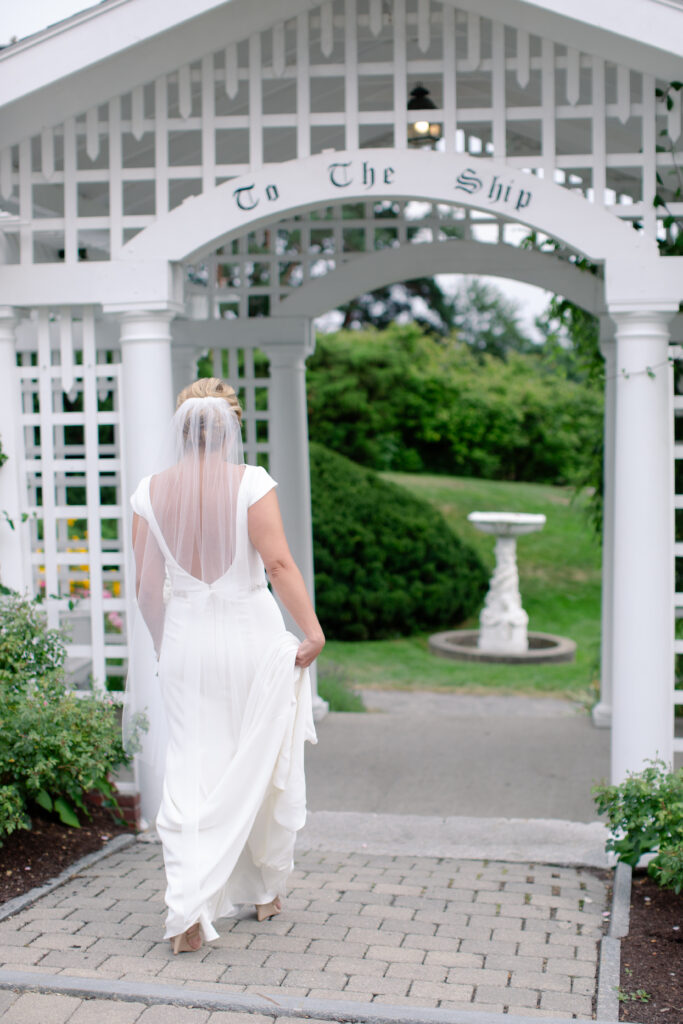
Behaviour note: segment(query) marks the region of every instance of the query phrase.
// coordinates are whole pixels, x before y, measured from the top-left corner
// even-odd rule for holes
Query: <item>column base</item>
[[[612,722],[612,705],[601,701],[592,708],[591,713],[593,724],[596,728],[611,728]]]
[[[321,721],[329,712],[329,703],[321,698],[316,692],[312,699],[312,708],[313,718],[315,722]]]

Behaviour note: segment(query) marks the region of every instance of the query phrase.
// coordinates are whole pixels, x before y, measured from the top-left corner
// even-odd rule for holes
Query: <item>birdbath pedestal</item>
[[[472,512],[467,518],[478,530],[496,536],[495,554],[496,564],[480,619],[480,628],[477,646],[483,652],[503,654],[519,654],[529,650],[527,633],[528,616],[522,607],[516,558],[516,541],[518,536],[542,529],[546,521],[545,515],[535,514],[496,512]]]

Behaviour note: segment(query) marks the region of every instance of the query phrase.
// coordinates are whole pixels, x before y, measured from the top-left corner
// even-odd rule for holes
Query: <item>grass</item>
[[[565,635],[578,643],[575,663],[551,665],[496,665],[449,661],[432,656],[427,647],[427,635],[366,642],[329,641],[319,661],[323,676],[328,668],[353,687],[442,690],[453,689],[471,693],[494,692],[570,695],[592,705],[598,693],[600,626],[600,548],[585,511],[585,499],[574,499],[571,488],[449,477],[385,473],[386,477],[435,505],[460,535],[477,549],[486,565],[493,569],[493,538],[475,530],[465,518],[470,511],[544,512],[548,522],[541,532],[522,537],[518,543],[520,588],[531,630]],[[444,622],[441,629],[477,625],[474,619],[460,624]]]

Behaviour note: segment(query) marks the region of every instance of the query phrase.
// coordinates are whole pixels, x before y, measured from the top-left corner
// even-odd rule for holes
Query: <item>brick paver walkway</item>
[[[252,913],[220,922],[221,938],[198,953],[172,957],[168,942],[162,942],[164,880],[160,846],[138,842],[84,870],[83,874],[0,925],[0,965],[1,969],[182,986],[205,991],[275,994],[461,1010],[485,1010],[529,1016],[591,1017],[606,886],[595,872],[574,868],[407,856],[384,856],[312,851],[299,853],[284,914],[259,925]],[[243,1015],[175,1007],[175,1017],[163,1017],[164,1007],[146,1007],[141,1003],[111,1003],[108,1016],[91,1017],[95,1001],[66,996],[1,993],[6,1024],[39,1018],[21,1017],[22,1000],[59,999],[70,1024],[85,1024],[90,1020],[150,1024],[238,1020]],[[249,1024],[258,1024],[258,1017],[249,1014]]]

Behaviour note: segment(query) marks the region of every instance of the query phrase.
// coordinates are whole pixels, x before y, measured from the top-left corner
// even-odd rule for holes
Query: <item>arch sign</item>
[[[570,190],[494,160],[469,155],[382,148],[351,152],[329,151],[308,158],[263,166],[189,199],[136,236],[123,248],[122,257],[140,261],[163,259],[177,262],[200,258],[234,236],[294,213],[329,203],[385,198],[412,199],[461,205],[492,212],[526,224],[560,240],[597,262],[640,250],[644,257],[656,256],[655,241],[634,232],[630,226]]]

